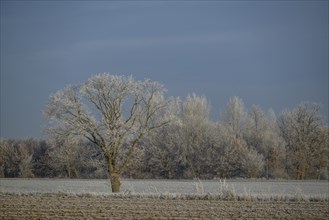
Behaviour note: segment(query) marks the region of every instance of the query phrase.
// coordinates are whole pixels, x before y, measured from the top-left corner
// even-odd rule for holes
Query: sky
[[[230,97],[237,96],[243,100],[247,109],[254,104],[258,105],[265,111],[272,108],[278,116],[283,109],[291,109],[304,101],[321,103],[322,107],[321,113],[328,118],[328,1],[175,1],[1,1],[1,123],[0,138],[42,138],[47,121],[42,114],[50,95],[70,84],[80,84],[95,74],[104,72],[121,75],[131,75],[140,80],[147,78],[162,83],[168,91],[166,95],[184,98],[189,94],[194,93],[207,97],[212,107],[212,114],[215,121],[224,108]]]

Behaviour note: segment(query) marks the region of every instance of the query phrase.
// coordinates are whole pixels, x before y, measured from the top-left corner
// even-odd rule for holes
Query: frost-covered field
[[[152,193],[165,194],[219,194],[228,191],[239,196],[247,195],[267,198],[268,197],[290,197],[303,196],[307,198],[329,198],[329,183],[326,181],[278,181],[224,180],[210,180],[212,181],[200,180],[123,180],[121,190],[123,193],[148,194]],[[0,179],[0,192],[7,193],[29,193],[33,192],[46,193],[54,193],[59,192],[66,193],[79,194],[88,193],[97,195],[109,195],[111,191],[108,180],[84,180],[50,179]]]

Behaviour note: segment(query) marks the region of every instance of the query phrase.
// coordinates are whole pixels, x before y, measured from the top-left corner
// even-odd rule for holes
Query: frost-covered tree
[[[249,146],[251,146],[257,150],[259,152],[263,154],[266,154],[267,149],[265,147],[263,142],[266,129],[267,129],[267,123],[264,112],[262,110],[259,106],[253,105],[250,110],[248,114],[247,119],[246,128],[244,132],[244,138]]]
[[[228,130],[226,126],[225,126],[218,122],[216,130],[218,135],[219,142],[218,140],[218,151],[217,155],[218,159],[217,160],[215,166],[216,175],[221,178],[229,178],[233,177],[240,176],[241,170],[241,159],[242,153],[245,148],[241,139],[236,138],[236,136],[231,134]]]
[[[244,175],[243,170],[242,159],[248,151],[246,142],[243,138],[243,133],[245,128],[246,122],[247,113],[244,106],[242,99],[234,96],[235,97],[230,98],[225,108],[220,115],[220,121],[218,125],[218,133],[221,138],[219,159],[219,167],[217,172],[220,177],[227,177],[240,176]]]
[[[286,144],[287,158],[286,166],[290,176],[295,179],[304,179],[312,176],[310,175],[319,172],[315,168],[320,170],[328,166],[325,161],[328,161],[320,155],[324,152],[328,152],[328,140],[327,142],[328,135],[327,130],[324,125],[324,118],[320,113],[320,107],[318,104],[302,103],[292,110],[286,110],[281,113],[278,124],[280,129],[280,133]]]
[[[85,138],[100,148],[107,161],[108,169],[108,175],[111,181],[112,191],[116,192],[120,191],[120,175],[123,171],[130,160],[135,150],[142,138],[153,130],[162,126],[168,122],[166,118],[160,117],[167,103],[164,97],[165,88],[160,84],[149,80],[138,81],[131,77],[111,75],[106,73],[93,76],[83,84],[74,86],[70,85],[52,95],[45,111],[45,115],[49,118],[51,125],[48,131],[50,134],[63,135],[80,136]]]
[[[262,173],[264,169],[264,159],[262,154],[260,154],[255,150],[251,148],[248,151],[244,152],[242,159],[241,157],[242,166],[242,170],[245,177],[250,178],[255,178],[259,177]]]
[[[17,140],[6,140],[0,139],[0,169],[1,167],[0,175],[6,177],[34,177],[33,170],[32,157],[33,153],[31,148],[23,141]]]
[[[182,110],[182,120],[183,126],[182,131],[183,145],[187,162],[189,167],[190,175],[192,177],[198,177],[207,173],[207,166],[212,162],[210,156],[214,154],[213,149],[214,151],[213,140],[212,142],[211,137],[213,126],[210,117],[211,107],[208,100],[203,96],[199,96],[195,94],[191,94],[193,95],[188,95],[186,99],[183,103]]]
[[[240,98],[235,96],[231,98],[230,99],[221,115],[221,118],[224,124],[228,129],[230,133],[240,138],[242,134],[242,131],[245,125],[247,113],[246,113],[243,100]]]
[[[95,174],[94,176],[102,172],[103,170],[103,157],[95,147],[96,146],[86,143],[86,140],[81,137],[73,136],[70,135],[65,137],[65,139],[61,136],[57,137],[53,136],[48,142],[51,147],[48,151],[48,159],[47,164],[54,172],[56,176],[71,178],[83,178],[90,177],[91,174]]]
[[[144,155],[145,167],[145,171],[150,177],[155,178],[169,178],[167,179],[180,178],[185,177],[185,173],[187,165],[186,156],[186,152],[183,146],[183,125],[181,115],[182,117],[182,104],[181,99],[177,98],[172,100],[169,104],[167,108],[167,113],[171,120],[168,124],[157,130],[150,135],[145,138],[143,144],[149,146],[146,150]]]
[[[271,109],[266,115],[259,106],[253,105],[248,113],[246,124],[244,131],[244,138],[250,150],[254,150],[263,156],[265,161],[265,176],[269,178],[280,178],[284,177],[284,171],[282,164],[285,156],[284,151],[284,144],[282,139],[279,135],[277,126],[275,113]]]
[[[215,132],[215,127],[210,118],[210,105],[205,97],[193,94],[188,96],[183,102],[178,99],[171,101],[168,107],[168,116],[171,120],[171,122],[146,138],[144,144],[151,146],[146,153],[145,161],[147,161],[146,171],[153,174],[153,177],[178,178],[192,178],[196,177],[203,178],[210,178],[214,176],[214,169],[216,154],[215,150],[217,142],[214,138]]]

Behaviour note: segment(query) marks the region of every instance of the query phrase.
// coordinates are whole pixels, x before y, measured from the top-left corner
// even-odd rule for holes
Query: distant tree
[[[244,138],[249,146],[256,149],[257,151],[258,152],[264,155],[267,154],[267,150],[265,144],[264,146],[264,141],[265,131],[267,130],[268,124],[264,113],[260,107],[258,106],[253,105],[250,110],[247,116],[246,124],[246,128],[244,131]]]
[[[247,114],[245,109],[244,104],[241,98],[235,96],[231,98],[230,98],[228,103],[227,103],[226,107],[221,114],[221,119],[224,125],[228,130],[231,134],[235,135],[237,138],[241,138],[244,127],[246,122],[246,118]]]
[[[286,110],[280,115],[279,122],[280,133],[286,143],[287,159],[286,165],[290,176],[296,179],[303,179],[310,177],[310,173],[318,173],[314,168],[320,169],[325,168],[329,165],[324,163],[328,160],[321,157],[321,153],[328,152],[328,140],[327,142],[328,134],[324,128],[324,119],[320,112],[320,107],[318,104],[302,103],[292,110]]]
[[[250,110],[247,117],[246,124],[243,134],[243,136],[251,152],[254,150],[259,154],[263,156],[265,169],[263,175],[269,178],[283,178],[285,174],[284,173],[284,167],[282,166],[285,156],[284,146],[284,142],[280,136],[277,126],[275,113],[271,110],[269,110],[268,114],[265,114],[259,106],[253,105]]]
[[[6,142],[2,139],[0,139],[0,178],[6,177],[5,176],[4,172],[5,166],[5,150],[6,152],[5,146],[6,148],[5,143]]]
[[[150,172],[145,168],[149,167],[147,166],[148,162],[146,159],[145,155],[149,152],[151,151],[152,146],[145,143],[145,139],[146,139],[152,134],[148,134],[150,135],[145,136],[142,139],[136,148],[135,147],[134,153],[131,158],[129,162],[127,163],[126,168],[121,175],[121,176],[125,178],[136,179],[142,179],[155,178],[152,176],[150,176]]]
[[[148,146],[145,150],[144,158],[145,166],[144,171],[152,178],[164,178],[171,179],[175,178],[178,179],[182,178],[186,178],[186,169],[188,168],[188,164],[186,160],[186,152],[183,146],[184,145],[183,136],[182,108],[182,103],[180,99],[176,98],[169,103],[167,107],[168,117],[171,119],[169,123],[151,134],[144,138],[143,144]]]
[[[214,126],[210,119],[211,107],[208,100],[203,96],[198,96],[195,94],[191,94],[193,95],[188,95],[186,99],[183,103],[182,110],[182,123],[183,125],[182,130],[183,148],[184,146],[185,155],[191,177],[195,177],[199,178],[208,173],[211,173],[210,168],[212,161],[211,157],[215,154],[214,152],[215,148],[214,143],[212,137]]]
[[[69,135],[64,140],[62,136],[56,138],[52,137],[49,141],[49,145],[52,146],[48,151],[48,160],[47,164],[54,171],[56,176],[71,178],[86,178],[90,177],[91,173],[101,173],[103,162],[101,156],[99,159],[99,152],[93,148],[93,145],[88,145],[85,140],[80,137],[74,136],[73,137]]]
[[[285,144],[284,139],[280,135],[280,131],[277,122],[277,118],[273,110],[271,108],[266,115],[266,128],[264,132],[264,141],[265,149],[268,149],[264,155],[266,162],[266,178],[287,178],[287,174],[285,170],[285,161],[286,157]]]
[[[33,163],[33,172],[36,178],[37,177],[51,177],[52,175],[52,169],[49,165],[49,157],[48,152],[51,147],[46,140],[43,140],[29,139],[27,145],[29,145],[33,150],[32,165]]]
[[[24,141],[18,140],[1,140],[0,142],[1,164],[2,170],[1,172],[4,177],[34,177],[32,170],[32,158],[33,154],[32,150]]]
[[[220,115],[220,121],[217,127],[219,134],[221,137],[219,160],[219,168],[217,172],[219,173],[220,177],[225,177],[225,178],[241,176],[245,176],[247,171],[247,167],[244,167],[247,163],[251,157],[247,158],[248,147],[244,139],[243,135],[245,130],[247,119],[247,113],[244,106],[242,99],[234,96],[235,97],[230,98],[225,108]]]
[[[148,134],[155,129],[163,126],[168,122],[165,118],[160,116],[166,106],[167,102],[164,97],[165,88],[160,84],[149,80],[139,81],[134,80],[132,77],[118,76],[107,74],[99,74],[92,77],[81,85],[73,86],[67,86],[50,97],[45,114],[49,119],[53,123],[48,130],[49,134],[63,135],[80,136],[85,138],[100,148],[107,161],[108,169],[108,175],[111,181],[112,191],[117,193],[120,189],[120,175],[123,171],[133,155],[136,148],[144,136]]]
[[[244,152],[244,153],[241,158],[241,164],[243,173],[245,177],[250,178],[256,178],[260,176],[263,173],[265,164],[263,155],[258,153],[257,151],[252,148],[251,148]]]
[[[314,157],[313,170],[311,170],[311,174],[316,174],[315,178],[317,179],[328,180],[329,178],[329,131],[329,127],[327,126],[323,126],[319,131],[319,141],[321,144],[318,150],[314,150],[311,152],[313,157]]]
[[[241,159],[242,155],[246,150],[242,139],[238,138],[229,131],[227,127],[219,123],[218,124],[216,129],[219,138],[217,155],[218,159],[216,161],[215,171],[217,176],[221,178],[229,178],[241,176],[242,171],[241,170],[242,166]]]

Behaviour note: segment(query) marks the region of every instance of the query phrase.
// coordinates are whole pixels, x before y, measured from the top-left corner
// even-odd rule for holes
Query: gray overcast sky
[[[23,138],[28,137],[42,137],[42,127],[47,124],[41,113],[45,106],[49,95],[69,84],[81,83],[95,73],[106,72],[117,74],[131,74],[137,79],[149,78],[162,83],[168,90],[168,95],[184,97],[193,92],[207,97],[211,103],[214,117],[218,116],[230,97],[237,96],[242,97],[248,109],[252,104],[258,104],[265,111],[272,107],[278,115],[284,108],[291,108],[303,101],[318,102],[323,104],[322,113],[328,117],[328,1],[299,1],[178,1],[123,1],[1,1],[1,137]]]

